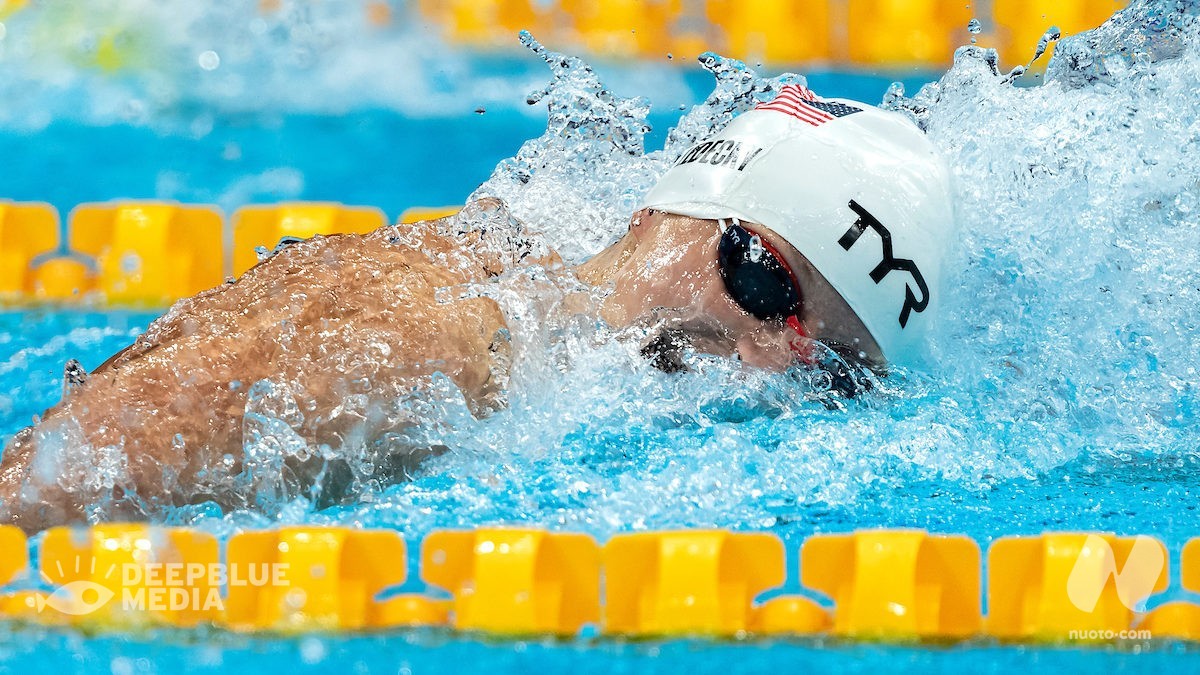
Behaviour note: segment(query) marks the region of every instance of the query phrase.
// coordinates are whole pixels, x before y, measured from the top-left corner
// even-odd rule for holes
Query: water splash
[[[650,180],[655,167],[643,153],[643,137],[649,129],[646,120],[650,108],[644,100],[623,98],[613,94],[584,61],[548,50],[525,31],[521,36],[522,44],[549,64],[553,77],[549,85],[530,94],[526,100],[532,105],[545,101],[549,114],[546,132],[539,138],[524,143],[515,157],[500,163],[490,179],[477,189],[472,197],[494,196],[507,201],[518,218],[538,225],[566,261],[580,261],[598,252],[609,240],[618,223],[628,218],[640,196],[637,188]],[[599,173],[610,177],[602,183],[593,179]]]
[[[1137,2],[1093,33],[1070,37],[1058,45],[1043,86],[1020,89],[990,66],[979,50],[961,52],[953,70],[911,99],[892,99],[889,105],[916,113],[951,165],[964,238],[954,267],[962,270],[946,308],[945,330],[937,340],[945,383],[922,394],[911,390],[912,412],[953,399],[954,408],[939,417],[966,433],[965,461],[990,470],[1019,457],[1009,470],[1039,472],[1078,456],[1180,455],[1194,452],[1195,351],[1200,345],[1195,247],[1200,243],[1200,220],[1195,211],[1200,185],[1191,169],[1200,155],[1200,105],[1193,94],[1200,82],[1195,24],[1196,3],[1180,3],[1164,17],[1161,3]],[[1162,44],[1154,35],[1164,25],[1173,27]]]
[[[1047,74],[1048,78],[1067,86],[1078,87],[1101,82],[1114,85],[1153,71],[1154,64],[1182,58],[1194,58],[1200,4],[1193,0],[1160,0],[1156,2],[1143,0],[1133,3],[1097,29],[1065,39],[1057,48]]]
[[[644,144],[650,105],[642,98],[620,98],[601,82],[594,70],[580,59],[548,50],[526,32],[521,35],[522,44],[549,64],[553,78],[549,85],[530,94],[529,104],[546,103],[549,115],[547,129],[541,137],[525,142],[514,158],[500,163],[491,177],[475,191],[473,197],[492,196],[505,200],[519,219],[535,224],[567,262],[582,262],[602,249],[623,231],[645,191],[686,149],[725,126],[737,114],[772,96],[782,85],[804,81],[799,75],[787,74],[774,78],[762,78],[738,61],[707,52],[699,57],[700,65],[714,75],[716,82],[713,92],[702,103],[691,108],[669,132],[664,149],[645,153]]]

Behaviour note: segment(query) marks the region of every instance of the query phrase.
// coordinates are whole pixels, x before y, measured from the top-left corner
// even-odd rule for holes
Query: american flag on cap
[[[861,108],[842,103],[823,100],[806,87],[794,84],[784,86],[773,100],[757,105],[754,110],[773,110],[789,115],[813,126],[818,127],[837,118],[843,117],[862,111]]]

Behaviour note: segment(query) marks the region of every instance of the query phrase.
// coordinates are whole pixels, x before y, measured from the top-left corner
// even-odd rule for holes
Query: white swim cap
[[[804,87],[788,84],[775,99],[735,118],[722,132],[686,151],[643,200],[643,207],[704,219],[737,218],[769,227],[803,254],[842,296],[864,324],[892,364],[915,365],[921,361],[930,325],[937,315],[942,261],[955,236],[947,171],[922,131],[902,115],[853,101],[820,98]]]

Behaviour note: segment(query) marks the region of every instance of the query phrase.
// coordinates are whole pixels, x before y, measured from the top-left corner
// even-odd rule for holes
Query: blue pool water
[[[199,115],[192,109],[165,111],[156,126],[67,117],[33,130],[16,126],[0,126],[0,154],[6,161],[0,176],[0,194],[9,199],[51,202],[65,215],[79,203],[117,199],[171,199],[193,203],[216,203],[230,212],[243,204],[302,199],[378,206],[394,217],[410,206],[458,205],[491,174],[498,161],[513,155],[525,140],[537,137],[545,128],[545,109],[526,106],[523,95],[535,86],[516,84],[512,99],[474,111],[475,106],[459,106],[436,115],[418,116],[381,108],[356,109],[335,115],[321,112],[224,112]],[[697,67],[689,74],[680,73],[680,90],[659,105],[649,119],[648,147],[660,146],[679,115],[678,106],[698,104],[712,88],[712,78]],[[828,94],[877,101],[894,78],[820,72],[809,79]],[[519,82],[528,63],[512,62],[510,77]],[[929,75],[917,74],[905,78],[911,87],[925,83]],[[620,74],[629,67],[613,64],[608,69]]]
[[[4,635],[5,648],[0,654],[15,674],[34,668],[67,672],[133,673],[188,672],[385,673],[498,672],[647,673],[774,673],[783,668],[807,672],[868,673],[891,672],[1000,674],[1033,667],[1055,673],[1140,672],[1178,668],[1190,673],[1197,653],[1181,644],[1160,645],[1140,650],[1100,648],[1086,650],[1045,647],[1035,649],[982,645],[951,647],[900,647],[868,644],[854,645],[823,641],[767,641],[740,644],[705,641],[629,642],[578,640],[567,642],[541,641],[498,641],[423,631],[384,636],[314,637],[291,640],[264,640],[216,635],[202,638],[162,635],[98,639],[58,633],[37,634],[34,642],[27,633]]]
[[[366,496],[354,505],[321,511],[301,495],[288,495],[260,511],[227,513],[203,504],[160,514],[159,520],[221,534],[279,523],[335,523],[398,528],[413,544],[432,529],[497,524],[536,525],[609,537],[615,532],[690,526],[770,531],[787,542],[793,592],[799,543],[807,534],[873,527],[911,527],[970,535],[984,546],[999,536],[1057,530],[1097,530],[1160,536],[1173,552],[1197,534],[1200,416],[1196,378],[1200,348],[1200,126],[1200,57],[1193,2],[1144,3],[1096,33],[1061,45],[1046,86],[1014,86],[968,49],[935,86],[916,92],[929,75],[908,74],[903,91],[887,88],[894,77],[812,74],[808,84],[826,96],[848,96],[908,110],[922,123],[953,169],[961,230],[944,321],[933,343],[939,362],[925,372],[898,373],[865,399],[833,408],[786,377],[750,372],[723,361],[696,357],[692,374],[670,376],[647,369],[634,350],[591,328],[537,321],[559,290],[519,276],[487,290],[518,323],[509,409],[475,421],[450,396],[430,401],[429,437],[452,448],[407,482]],[[543,64],[533,56],[467,59],[431,43],[372,78],[353,68],[342,82],[331,68],[291,66],[283,85],[230,58],[191,89],[175,84],[190,62],[116,76],[74,75],[57,89],[27,74],[29,61],[2,62],[12,103],[0,114],[0,196],[51,201],[64,211],[85,200],[148,197],[215,202],[228,210],[253,201],[328,199],[381,206],[394,217],[408,205],[462,203],[472,191],[501,196],[570,261],[585,258],[618,234],[633,205],[678,148],[720,124],[772,81],[726,73],[706,106],[713,79],[705,72],[603,63],[597,69],[617,98],[597,94],[587,73],[560,73],[539,107],[526,108],[524,97],[550,79]],[[115,673],[220,670],[411,672],[443,669],[752,672],[777,669],[995,671],[1042,666],[1067,671],[1164,668],[1195,652],[1183,645],[1127,645],[1078,649],[1005,647],[989,644],[926,649],[804,641],[721,642],[495,641],[423,631],[364,637],[257,638],[176,634],[88,636],[66,631],[0,626],[0,669],[108,670]],[[10,436],[59,399],[63,365],[73,357],[92,369],[146,328],[153,313],[32,310],[0,313],[0,440]],[[610,139],[639,136],[643,114],[653,129],[633,153]],[[452,93],[419,97],[398,93],[442,84]],[[337,64],[368,56],[341,44]],[[1149,603],[1184,597],[1173,573],[1172,590]],[[261,82],[260,96],[249,96],[244,81]],[[646,95],[650,110],[623,97]]]

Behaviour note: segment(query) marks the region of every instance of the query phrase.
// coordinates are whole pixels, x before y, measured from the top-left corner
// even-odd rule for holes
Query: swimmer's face
[[[607,282],[614,288],[603,308],[604,317],[611,325],[658,324],[674,338],[682,338],[698,351],[723,356],[735,356],[753,366],[781,370],[793,363],[793,352],[790,345],[796,334],[780,320],[760,320],[740,307],[727,293],[717,263],[717,250],[722,231],[718,222],[646,210],[632,216],[629,233],[591,262],[604,270],[589,276],[593,282]],[[781,254],[800,282],[803,304],[799,318],[809,336],[827,344],[845,345],[859,359],[871,365],[885,362],[878,346],[853,311],[803,255],[768,228],[747,223]]]

